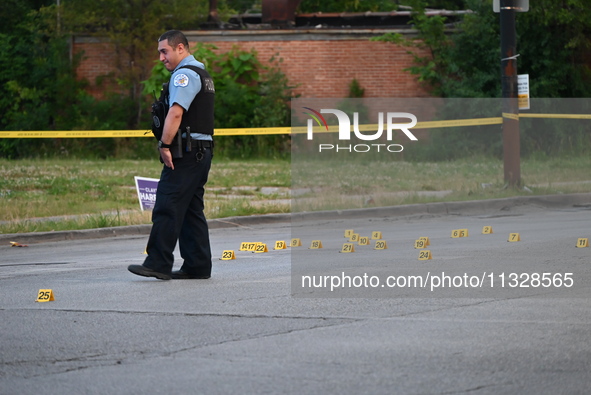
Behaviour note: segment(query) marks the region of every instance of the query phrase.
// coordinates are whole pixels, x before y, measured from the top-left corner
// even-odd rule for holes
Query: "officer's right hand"
[[[164,165],[174,170],[174,166],[172,158],[172,155],[169,148],[160,148],[160,154],[163,161]]]

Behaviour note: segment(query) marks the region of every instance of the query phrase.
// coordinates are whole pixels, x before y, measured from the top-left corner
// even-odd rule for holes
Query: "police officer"
[[[165,33],[158,39],[158,48],[160,59],[168,70],[172,72],[169,84],[169,111],[165,119],[163,134],[158,144],[161,159],[164,164],[157,190],[156,200],[152,215],[153,224],[147,246],[147,257],[142,265],[129,265],[128,270],[134,274],[163,280],[176,279],[210,279],[212,265],[208,227],[204,213],[204,187],[207,181],[213,153],[214,89],[213,81],[202,65],[189,52],[188,40],[182,32],[174,30]],[[173,252],[178,239],[183,264],[178,271],[172,271],[174,260]],[[178,132],[182,137],[182,155],[173,155],[178,147],[172,146]]]

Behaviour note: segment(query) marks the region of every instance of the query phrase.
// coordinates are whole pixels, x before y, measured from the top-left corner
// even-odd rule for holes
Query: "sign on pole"
[[[522,74],[517,76],[518,78],[518,106],[520,110],[526,110],[530,109],[530,105],[529,82],[529,74]]]
[[[156,199],[156,193],[159,179],[147,178],[135,176],[134,178],[135,180],[136,188],[140,205],[142,211],[147,210],[152,210],[154,206]]]
[[[513,8],[518,12],[527,12],[529,9],[529,0],[514,0],[514,4],[515,4]],[[500,12],[500,1],[502,0],[493,0],[493,10],[496,14]]]

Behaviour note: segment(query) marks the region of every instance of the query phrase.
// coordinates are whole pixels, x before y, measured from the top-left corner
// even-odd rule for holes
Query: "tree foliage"
[[[591,97],[591,8],[587,0],[565,0],[561,1],[540,0],[531,3],[529,12],[517,14],[518,51],[521,55],[518,64],[518,72],[530,73],[531,85],[531,95],[535,97]]]
[[[493,13],[491,0],[465,0],[465,7],[473,12],[465,15],[461,21],[450,26],[446,16],[428,16],[424,13],[428,2],[424,0],[408,0],[413,6],[412,24],[419,31],[416,39],[406,39],[400,34],[388,34],[377,39],[384,41],[390,41],[409,46],[416,63],[408,70],[429,86],[436,95],[444,97],[500,97],[500,31],[499,14]],[[530,74],[530,88],[532,96],[543,97],[588,97],[591,93],[591,79],[589,58],[591,54],[591,9],[586,4],[586,0],[538,0],[531,3],[528,12],[516,14],[517,28],[518,72]]]
[[[0,14],[7,23],[0,26],[0,35],[6,45],[0,56],[0,130],[97,130],[149,128],[149,98],[161,85],[149,85],[154,71],[161,80],[171,76],[157,60],[157,38],[162,32],[173,28],[178,29],[194,28],[207,19],[208,2],[189,0],[158,1],[154,0],[62,0],[60,8],[54,1],[7,0],[0,5]],[[266,70],[260,65],[255,53],[245,53],[235,50],[231,53],[216,55],[212,50],[198,49],[197,57],[213,63],[218,91],[217,119],[221,120],[219,127],[277,126],[285,124],[289,118],[286,97],[288,88],[285,76],[276,68]],[[0,155],[12,158],[56,153],[105,157],[127,155],[143,157],[154,154],[153,145],[149,139],[0,139]],[[115,72],[101,77],[97,82],[103,89],[104,99],[98,100],[84,92],[88,82],[76,79],[76,68],[84,54],[72,57],[70,42],[72,35],[83,33],[112,43],[116,57]],[[228,152],[243,156],[262,151],[271,144],[265,155],[279,147],[285,152],[286,139],[276,136],[247,143],[247,137],[235,139],[236,144],[228,144]],[[228,2],[220,1],[217,8],[223,13],[229,11]],[[23,18],[11,18],[16,10]],[[153,69],[154,61],[161,65]]]
[[[465,15],[458,23],[450,24],[445,16],[426,16],[425,10],[427,2],[423,0],[410,0],[413,7],[412,23],[418,32],[416,39],[408,39],[398,34],[390,34],[377,38],[383,41],[388,41],[407,46],[414,57],[414,65],[407,70],[418,77],[431,91],[434,95],[446,98],[501,98],[500,37],[500,16],[492,11],[492,0],[466,0],[465,6],[474,12]],[[517,45],[517,69],[519,74],[530,74],[530,96],[534,98],[586,98],[591,96],[591,11],[586,0],[539,0],[530,2],[529,12],[516,14]],[[541,128],[541,122],[524,124],[521,130],[522,156],[540,152],[547,154],[582,152],[591,150],[591,139],[587,131],[580,129]],[[460,128],[433,135],[431,147],[435,150],[426,153],[425,157],[445,159],[482,153],[501,155],[501,138],[500,133],[479,133],[469,128]]]
[[[113,45],[116,56],[114,65],[117,72],[111,77],[119,88],[117,92],[124,92],[136,104],[135,117],[129,127],[137,128],[141,122],[145,107],[141,81],[148,79],[152,60],[157,56],[156,45],[159,35],[170,28],[170,13],[177,16],[175,22],[177,29],[184,25],[197,24],[206,20],[208,8],[204,1],[178,0],[167,2],[159,0],[78,0],[74,2],[70,2],[61,7],[61,17],[64,27],[71,33],[81,32],[108,40]]]
[[[0,130],[27,130],[74,129],[81,110],[77,105],[85,96],[82,83],[76,80],[74,71],[79,58],[75,57],[70,59],[67,40],[56,34],[48,35],[47,31],[55,29],[56,19],[48,19],[44,14],[30,9],[26,2],[11,0],[0,8],[0,16],[5,23],[0,31],[0,37],[5,45],[0,54]],[[29,150],[25,141],[13,140],[0,140],[0,154],[7,157],[17,157]],[[21,18],[10,17],[15,11],[20,12]]]

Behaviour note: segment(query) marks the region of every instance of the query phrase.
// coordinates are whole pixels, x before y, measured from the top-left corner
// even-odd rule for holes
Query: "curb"
[[[566,194],[516,197],[496,199],[458,202],[442,202],[371,208],[297,213],[293,214],[271,214],[255,216],[232,217],[208,220],[209,229],[232,228],[253,225],[288,223],[292,221],[344,218],[349,218],[422,215],[467,215],[495,211],[503,211],[515,207],[528,205],[546,208],[587,207],[591,208],[591,193],[579,193],[575,194]],[[149,235],[152,225],[134,225],[128,226],[69,231],[5,234],[0,234],[0,244],[16,241],[23,244],[30,243],[40,243],[79,240],[115,237]]]
[[[292,220],[304,220],[309,218],[320,219],[351,218],[395,216],[426,215],[468,215],[481,214],[493,211],[505,211],[511,208],[528,205],[545,208],[591,207],[591,193],[577,193],[575,194],[564,194],[533,196],[524,196],[485,200],[445,202],[441,202],[395,206],[346,210],[297,213],[291,215]]]
[[[94,239],[114,237],[149,235],[152,225],[147,223],[146,225],[136,225],[79,230],[26,233],[0,234],[0,245],[15,241],[25,244],[67,241]],[[238,217],[232,217],[208,220],[209,229],[213,229],[232,228],[244,226],[265,224],[290,222],[291,218],[291,214],[267,214],[269,215]]]

